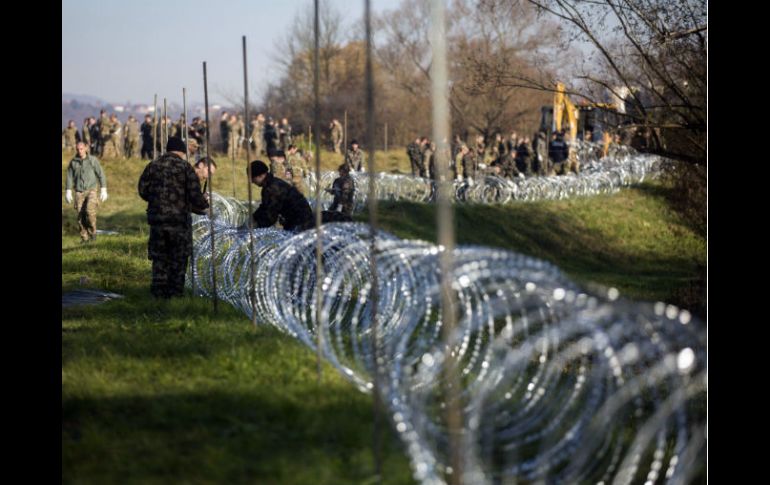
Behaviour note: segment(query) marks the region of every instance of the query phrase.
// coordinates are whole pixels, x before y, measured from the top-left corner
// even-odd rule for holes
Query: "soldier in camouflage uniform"
[[[73,153],[74,155],[76,149],[76,145],[79,140],[79,133],[75,125],[74,120],[69,120],[68,125],[62,132],[62,149]]]
[[[99,134],[98,140],[99,144],[97,148],[100,156],[104,159],[104,154],[105,148],[110,137],[110,132],[111,124],[109,118],[104,110],[100,110],[100,117],[97,123]]]
[[[338,167],[339,177],[334,180],[333,185],[331,189],[324,189],[329,193],[334,195],[333,204],[329,207],[329,211],[335,211],[339,208],[339,212],[348,217],[352,217],[354,202],[355,185],[350,173],[349,168],[347,164],[343,164]]]
[[[260,205],[253,215],[254,224],[260,228],[273,226],[276,222],[280,222],[285,230],[294,230],[301,231],[309,229],[314,226],[313,214],[307,199],[295,188],[285,181],[277,178],[270,174],[267,165],[259,160],[251,162],[249,169],[253,183],[262,188]]]
[[[303,196],[307,196],[307,188],[305,184],[304,179],[308,169],[306,160],[299,152],[295,145],[289,145],[288,153],[288,157],[286,161],[286,169],[291,175],[291,183]]]
[[[236,116],[232,114],[228,127],[228,156],[231,158],[241,158],[242,144],[244,140],[245,132],[245,126],[241,115]]]
[[[106,176],[97,158],[91,155],[87,155],[87,147],[85,143],[79,141],[76,145],[76,155],[69,163],[67,170],[65,199],[68,204],[73,203],[73,188],[75,192],[74,197],[75,209],[78,215],[78,223],[80,231],[81,242],[85,243],[96,239],[96,232],[97,210],[99,203],[107,200]],[[101,188],[99,198],[97,199],[96,191],[97,183]]]
[[[288,171],[286,164],[286,156],[284,151],[280,150],[274,150],[269,153],[270,165],[270,172],[273,176],[287,181],[291,179],[291,175]]]
[[[463,145],[459,155],[461,157],[462,171],[462,177],[470,183],[477,178],[479,169],[478,164],[477,152],[475,150],[471,150],[467,145]]]
[[[428,140],[424,137],[420,138],[418,136],[415,141],[407,145],[406,151],[410,161],[412,174],[414,176],[425,177],[425,165],[423,155],[424,140]]]
[[[343,139],[343,128],[340,122],[336,118],[332,120],[330,125],[331,137],[332,144],[334,153],[341,153],[341,146]]]
[[[168,140],[165,154],[149,163],[142,174],[138,186],[138,192],[142,199],[148,202],[147,219],[150,226],[150,233],[148,245],[148,257],[152,262],[152,275],[151,292],[154,297],[166,299],[183,295],[185,276],[188,259],[192,253],[192,225],[191,212],[204,215],[208,205],[202,193],[198,176],[192,166],[184,160],[186,147],[181,138],[173,137]]]
[[[110,118],[110,124],[109,139],[105,151],[109,151],[109,157],[123,158],[122,146],[121,142],[122,138],[122,125],[115,114],[112,114]]]
[[[85,118],[82,127],[80,141],[84,142],[87,147],[90,147],[91,143],[90,127],[89,122],[90,118]]]
[[[546,133],[542,131],[538,131],[535,135],[533,142],[533,150],[537,168],[537,173],[542,176],[547,175],[551,169],[548,157],[548,144],[546,140]]]
[[[264,115],[261,113],[254,117],[251,127],[251,132],[249,138],[256,155],[258,156],[261,154],[265,153],[264,148],[264,139],[263,135],[264,131]]]
[[[357,171],[362,171],[363,161],[363,152],[359,148],[358,142],[356,140],[352,140],[350,146],[350,148],[347,152],[345,156],[345,164],[349,166],[350,171],[356,170]]]
[[[132,158],[138,155],[139,148],[140,134],[138,122],[133,115],[129,117],[125,127],[125,153],[127,158]]]

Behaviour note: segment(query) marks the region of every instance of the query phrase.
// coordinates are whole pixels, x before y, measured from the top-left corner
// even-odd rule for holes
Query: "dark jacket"
[[[335,211],[339,206],[342,213],[348,216],[351,216],[353,211],[355,187],[353,179],[350,175],[345,175],[334,180],[332,189],[331,190],[334,196],[333,202],[329,209],[331,211]]]
[[[204,214],[209,205],[204,198],[201,189],[199,180],[192,167],[189,163],[172,153],[166,153],[148,164],[142,174],[138,186],[139,196],[148,203],[147,218],[149,225],[191,225],[191,212],[198,214]]]
[[[268,173],[265,184],[262,188],[261,197],[262,201],[258,209],[254,212],[253,217],[256,226],[261,228],[273,226],[280,218],[284,229],[289,230],[305,230],[314,226],[313,214],[307,199],[294,187],[288,183]]]

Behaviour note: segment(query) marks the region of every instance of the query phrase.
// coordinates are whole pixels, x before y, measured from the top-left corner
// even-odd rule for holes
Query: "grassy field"
[[[162,304],[149,296],[150,264],[146,257],[147,231],[144,212],[146,205],[135,192],[144,160],[107,160],[102,162],[107,174],[110,198],[99,210],[99,228],[120,232],[117,236],[100,236],[95,244],[80,246],[73,209],[62,201],[62,292],[86,286],[122,293],[126,298],[102,305],[62,309],[62,483],[182,483],[339,484],[372,482],[374,471],[371,453],[372,406],[369,397],[358,392],[327,365],[320,386],[316,379],[314,354],[297,342],[268,327],[253,328],[245,316],[224,304],[215,316],[209,302],[191,297]],[[578,282],[614,286],[632,298],[658,299],[685,306],[702,315],[705,311],[705,240],[669,209],[670,189],[658,184],[647,184],[612,195],[563,201],[496,206],[457,206],[457,242],[503,247],[554,262]],[[435,238],[434,207],[424,204],[384,203],[379,206],[382,227],[404,238]],[[390,433],[385,441],[384,483],[410,483],[411,472],[399,442]],[[220,169],[213,188],[226,195],[232,195],[232,162],[217,158]],[[378,157],[389,170],[407,171],[408,163],[402,148]],[[236,196],[246,197],[245,160],[237,163]],[[341,156],[323,152],[323,168],[333,170],[341,161]],[[69,158],[62,157],[63,175]]]

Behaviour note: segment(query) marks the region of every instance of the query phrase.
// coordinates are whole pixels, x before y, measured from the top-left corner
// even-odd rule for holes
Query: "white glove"
[[[481,163],[478,165],[480,169],[486,169],[487,167],[487,165],[483,163]]]
[[[69,204],[73,202],[73,197],[71,188],[65,191],[65,202]]]
[[[473,178],[469,177],[468,176],[467,181],[469,186],[474,186],[474,182]]]
[[[462,182],[463,180],[463,176],[464,175],[460,174],[459,173],[457,177],[458,181]]]
[[[100,201],[103,202],[107,200],[108,196],[107,189],[106,187],[102,187],[100,193]]]

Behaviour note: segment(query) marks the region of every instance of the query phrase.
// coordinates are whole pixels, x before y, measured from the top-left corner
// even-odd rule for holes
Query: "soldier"
[[[264,115],[260,113],[253,118],[251,128],[251,132],[249,136],[249,140],[253,149],[254,149],[257,156],[263,153],[265,144],[263,135],[264,131]]]
[[[496,133],[494,142],[490,145],[490,153],[489,153],[491,160],[498,160],[502,155],[506,153],[505,145],[503,142],[502,136],[500,133]]]
[[[81,131],[80,141],[84,142],[87,147],[90,147],[91,143],[90,123],[89,125],[90,118],[86,117],[84,120]]]
[[[349,149],[346,154],[344,163],[348,166],[350,170],[362,171],[363,157],[363,152],[359,148],[358,142],[356,140],[352,140]]]
[[[285,152],[281,150],[274,150],[269,153],[270,165],[270,171],[273,176],[285,180],[291,180],[291,175],[288,171],[285,163],[286,161]]]
[[[74,120],[69,120],[67,127],[63,130],[62,135],[62,149],[73,153],[74,154],[76,150],[76,145],[79,141],[79,133],[75,125]]]
[[[89,117],[89,124],[88,128],[90,139],[89,153],[98,153],[99,147],[99,140],[100,138],[99,133],[99,129],[95,117]]]
[[[519,143],[518,142],[518,136],[516,132],[512,131],[509,137],[506,141],[505,143],[506,147],[506,151],[509,152],[515,153],[517,147]]]
[[[122,125],[115,114],[113,113],[110,117],[109,140],[108,138],[107,148],[110,154],[109,156],[117,158],[124,158],[122,154],[121,140],[122,136]]]
[[[99,135],[98,139],[99,143],[98,148],[100,157],[104,158],[104,154],[105,148],[110,137],[110,132],[111,124],[105,110],[100,110],[100,115],[99,119],[97,123]]]
[[[516,166],[515,155],[516,151],[506,151],[506,153],[492,164],[493,172],[502,177],[509,178],[518,177],[520,173]]]
[[[435,181],[436,180],[435,173],[435,152],[436,148],[434,143],[433,143],[428,140],[425,145],[425,149],[422,153],[423,166],[424,164],[428,169],[425,174],[426,178],[429,178]]]
[[[307,164],[305,159],[299,152],[295,145],[289,145],[286,170],[291,173],[291,184],[301,193],[306,196],[307,194],[307,189],[305,185],[304,178],[307,172]]]
[[[286,150],[292,142],[292,129],[289,123],[287,118],[283,118],[280,125],[279,134],[279,143],[282,150]]]
[[[518,171],[530,176],[533,174],[532,159],[532,153],[529,144],[529,139],[525,137],[521,139],[519,144],[516,149],[515,162]]]
[[[478,162],[477,153],[475,150],[471,150],[467,145],[463,145],[460,152],[459,156],[461,156],[462,172],[461,180],[464,179],[468,181],[472,185],[478,173]]]
[[[565,163],[568,158],[568,148],[561,132],[555,132],[552,136],[552,140],[549,145],[548,150],[548,156],[551,160],[553,173],[560,174],[565,174],[568,168]]]
[[[341,153],[341,144],[343,140],[343,128],[340,122],[336,118],[332,120],[330,125],[331,139],[334,153]]]
[[[223,111],[220,118],[220,126],[219,124],[220,131],[220,135],[221,149],[223,154],[228,153],[228,147],[227,145],[229,137],[228,128],[229,116],[227,111]]]
[[[482,163],[485,161],[486,149],[486,145],[484,141],[484,135],[477,135],[475,139],[474,155],[478,163]]]
[[[242,150],[242,145],[245,138],[245,124],[244,126],[242,115],[231,115],[228,131],[229,135],[228,140],[228,149],[229,151],[228,156],[231,158],[240,158]]]
[[[151,292],[154,297],[166,299],[177,296],[182,296],[188,259],[192,253],[192,237],[191,212],[198,214],[205,214],[208,204],[203,196],[198,176],[192,166],[184,160],[186,149],[185,143],[179,138],[173,137],[168,140],[165,153],[148,164],[141,175],[138,187],[139,197],[148,202],[147,217],[150,228],[148,247],[148,257],[152,262],[152,275]]]
[[[352,219],[352,213],[354,206],[354,201],[355,185],[350,173],[348,165],[343,163],[338,168],[339,177],[334,180],[333,185],[331,189],[324,189],[329,193],[334,195],[333,204],[329,207],[329,211],[336,211],[339,207],[339,211],[345,216]]]
[[[417,137],[415,141],[409,144],[406,149],[411,165],[412,176],[416,176],[425,177],[425,166],[423,158],[423,140],[428,139],[425,137]]]
[[[97,210],[100,201],[105,202],[108,198],[105,174],[97,158],[91,155],[87,155],[87,147],[85,143],[79,141],[76,145],[76,155],[69,163],[67,170],[65,199],[68,204],[73,203],[73,188],[75,192],[74,199],[81,239],[81,244],[96,240],[96,232]],[[96,190],[97,183],[101,188],[98,200]]]
[[[128,119],[125,129],[125,153],[128,158],[132,158],[136,156],[139,149],[139,142],[140,134],[138,122],[132,114]]]
[[[253,183],[262,188],[261,195],[261,204],[252,216],[257,228],[272,227],[279,220],[285,230],[301,231],[314,227],[313,214],[307,199],[295,188],[288,183],[272,175],[263,161],[252,161],[249,167],[250,176]]]
[[[152,143],[153,139],[152,130],[153,130],[152,117],[147,113],[140,128],[142,140],[141,158],[146,160],[152,158],[153,150]]]
[[[203,157],[194,164],[194,170],[200,182],[203,182],[202,192],[205,200],[210,203],[207,190],[208,180],[210,175],[214,175],[216,172],[217,166],[215,161],[210,157]],[[209,173],[209,161],[211,167]]]

